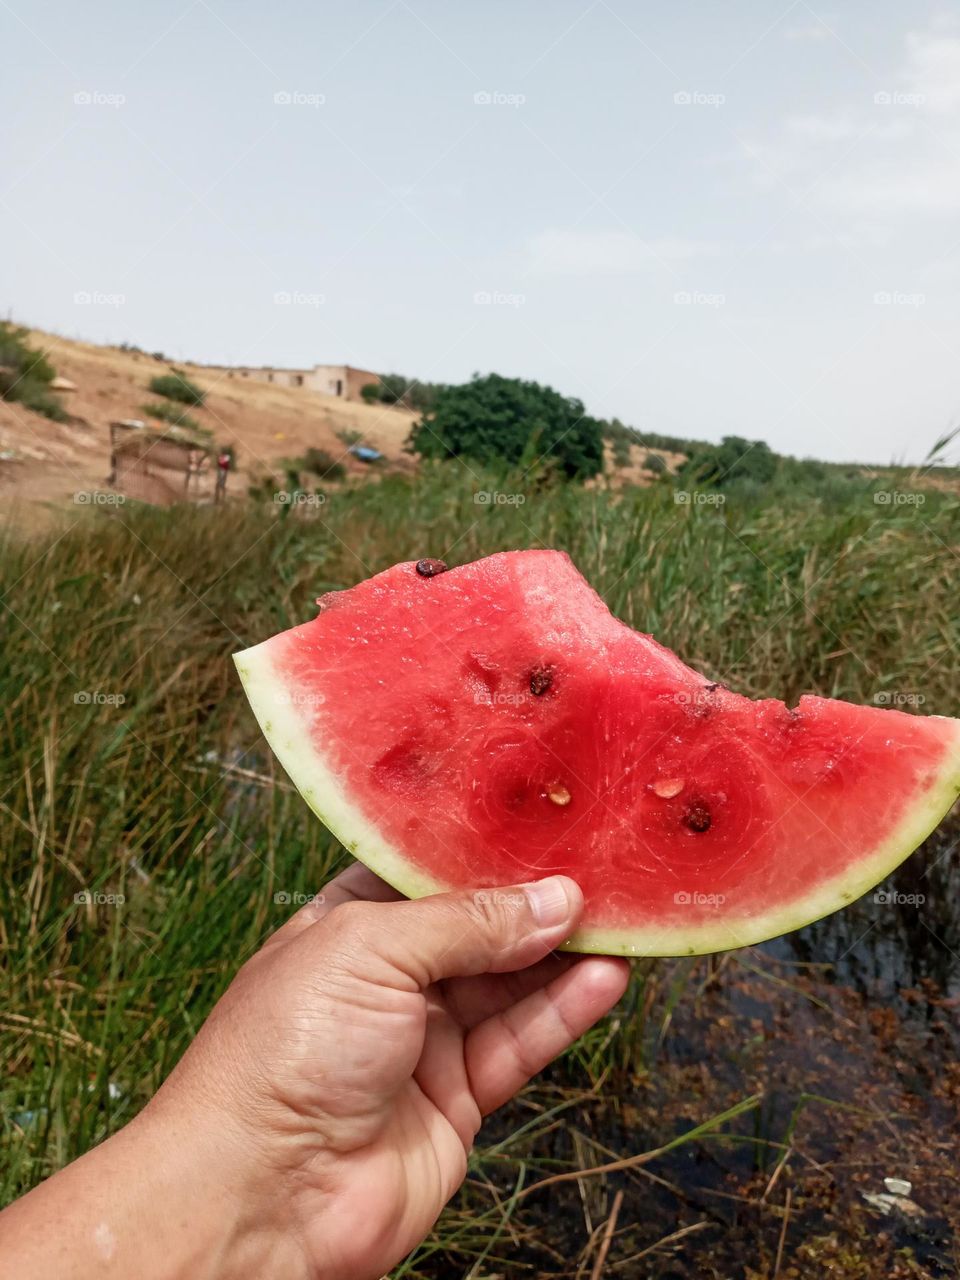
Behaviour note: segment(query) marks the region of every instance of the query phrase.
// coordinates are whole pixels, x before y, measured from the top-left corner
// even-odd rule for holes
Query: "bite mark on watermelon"
[[[634,955],[698,954],[749,945],[802,926],[852,901],[884,879],[931,831],[960,794],[960,721],[804,696],[793,710],[776,700],[750,700],[688,668],[669,650],[616,620],[562,552],[506,552],[456,568],[431,560],[400,564],[326,601],[315,619],[236,655],[237,668],[265,736],[308,804],[347,848],[408,897],[457,887],[490,888],[556,873],[571,875],[583,888],[587,909],[570,949]]]

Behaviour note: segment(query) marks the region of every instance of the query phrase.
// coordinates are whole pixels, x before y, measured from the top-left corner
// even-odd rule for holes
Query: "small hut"
[[[210,448],[189,437],[174,430],[160,431],[149,428],[140,420],[123,420],[110,423],[111,471],[108,483],[119,491],[135,499],[158,505],[171,505],[176,502],[210,500],[209,485],[202,483],[210,478]]]

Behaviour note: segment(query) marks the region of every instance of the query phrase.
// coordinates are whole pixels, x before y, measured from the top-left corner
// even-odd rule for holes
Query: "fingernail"
[[[570,902],[563,878],[555,876],[524,886],[536,922],[542,927],[555,926],[565,921],[570,916]]]

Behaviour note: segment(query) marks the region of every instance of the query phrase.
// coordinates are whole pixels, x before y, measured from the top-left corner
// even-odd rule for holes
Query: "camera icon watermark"
[[[674,105],[691,106],[703,106],[718,108],[726,103],[726,96],[721,93],[708,93],[700,91],[676,91],[673,96]]]
[[[926,303],[926,295],[918,292],[910,293],[895,291],[880,290],[873,294],[873,304],[880,306],[900,306],[918,309]]]
[[[880,490],[873,493],[873,501],[876,506],[910,506],[919,507],[924,505],[926,501],[926,495],[920,492],[912,491],[892,491]]]
[[[73,900],[76,905],[87,906],[121,906],[125,904],[127,897],[123,894],[112,894],[89,890],[83,890],[73,895]]]
[[[925,105],[927,101],[927,95],[920,93],[913,93],[900,91],[880,90],[873,95],[873,104],[881,106],[900,106],[917,107]]]
[[[315,108],[325,105],[327,100],[326,95],[322,93],[284,90],[273,93],[273,104],[280,106],[305,106]]]
[[[117,109],[125,104],[127,99],[125,94],[116,92],[105,92],[97,90],[83,90],[73,93],[73,99],[74,105],[81,106],[103,106]]]
[[[707,506],[722,507],[726,502],[726,495],[714,491],[684,490],[675,490],[673,495],[674,505],[699,506]]]
[[[927,897],[923,894],[910,894],[902,893],[896,890],[888,890],[878,889],[873,896],[873,903],[878,905],[898,907],[903,906],[921,906],[925,904]]]
[[[719,293],[709,293],[697,291],[678,291],[674,293],[673,300],[675,305],[703,306],[717,308],[724,306],[726,302],[726,295]]]
[[[720,907],[728,900],[724,894],[711,892],[707,893],[700,891],[681,891],[675,892],[673,899],[675,904],[681,906],[697,906]]]
[[[504,493],[497,491],[476,491],[473,495],[474,504],[484,506],[523,506],[526,501],[526,495],[519,493]]]
[[[99,690],[82,690],[73,693],[73,704],[83,706],[104,706],[119,707],[124,705],[127,697],[121,693],[112,693]]]
[[[107,306],[118,308],[126,304],[126,295],[121,293],[107,293],[96,290],[91,291],[82,290],[74,293],[73,298],[74,305],[87,306]]]
[[[484,90],[473,93],[473,104],[480,106],[507,106],[516,108],[524,105],[527,100],[526,95],[519,93],[508,93],[497,90]]]
[[[883,690],[875,692],[873,700],[877,706],[888,707],[921,706],[925,704],[927,698],[924,694],[912,691],[894,690]]]
[[[327,503],[327,495],[321,492],[311,493],[303,491],[288,491],[284,490],[274,492],[273,500],[276,505],[295,507],[299,506],[308,507],[321,507]]]
[[[76,491],[72,496],[72,500],[75,505],[104,506],[122,506],[125,502],[125,494],[94,490],[92,491]]]
[[[309,904],[322,905],[326,901],[324,893],[309,894],[295,891],[279,891],[273,894],[273,901],[277,905],[302,907]]]
[[[326,303],[326,296],[321,293],[314,293],[298,291],[290,291],[283,290],[274,292],[273,297],[274,305],[291,306],[305,306],[320,307]]]

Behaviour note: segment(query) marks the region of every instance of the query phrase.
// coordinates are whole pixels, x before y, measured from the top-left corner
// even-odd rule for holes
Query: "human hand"
[[[358,863],[327,886],[322,898],[303,907],[244,965],[167,1081],[134,1122],[0,1215],[0,1248],[38,1280],[97,1277],[254,1277],[258,1280],[377,1280],[425,1236],[466,1173],[467,1157],[484,1115],[501,1105],[614,1004],[625,989],[629,968],[623,960],[555,954],[554,948],[575,929],[583,902],[575,883],[559,876],[531,886],[440,895],[408,903]]]

